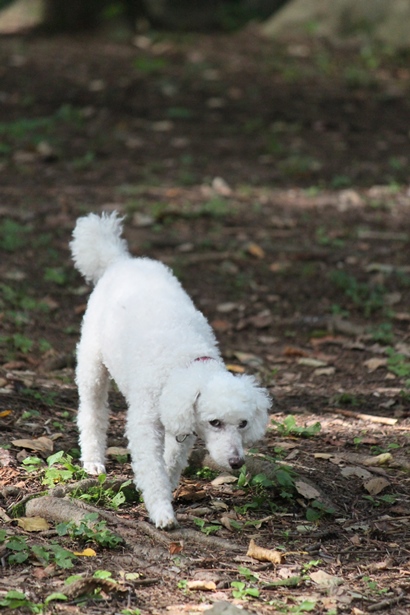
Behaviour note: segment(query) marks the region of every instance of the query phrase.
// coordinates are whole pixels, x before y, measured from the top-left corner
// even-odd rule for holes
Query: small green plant
[[[338,248],[343,247],[345,243],[343,239],[335,236],[330,232],[326,230],[322,225],[316,229],[316,241],[319,245],[327,247]]]
[[[363,576],[362,580],[367,586],[369,590],[376,593],[381,595],[389,591],[389,589],[387,588],[380,588],[378,584],[375,580],[368,576]]]
[[[13,252],[19,250],[27,244],[27,234],[31,229],[31,227],[27,225],[23,225],[10,218],[5,218],[0,225],[0,249],[10,252]],[[0,135],[1,133],[1,124],[0,126]]]
[[[47,267],[44,271],[44,281],[53,283],[62,286],[67,283],[67,272],[61,267]]]
[[[245,582],[239,581],[231,581],[232,593],[233,597],[237,599],[246,600],[250,597],[254,598],[258,598],[260,596],[260,592],[258,588],[252,587],[247,586]]]
[[[164,58],[158,57],[151,57],[147,56],[145,57],[141,57],[134,59],[133,64],[134,68],[143,73],[149,75],[160,72],[165,69],[168,65],[168,61]]]
[[[372,341],[377,342],[383,344],[390,344],[394,342],[394,336],[393,327],[391,323],[385,322],[375,327],[370,328],[369,332],[371,336]]]
[[[385,307],[385,297],[386,291],[385,287],[380,284],[369,284],[365,282],[361,282],[351,275],[344,271],[339,270],[331,271],[330,278],[331,282],[335,284],[338,289],[342,290],[345,294],[352,302],[363,314],[367,318],[379,311],[383,311]]]
[[[27,472],[30,473],[37,471],[42,467],[44,463],[39,457],[34,456],[30,456],[25,458],[22,462],[22,464]]]
[[[118,508],[128,500],[132,500],[132,494],[128,491],[132,491],[135,496],[134,490],[126,490],[133,483],[130,479],[121,484],[119,488],[115,491],[111,488],[106,486],[106,474],[102,474],[98,476],[98,486],[89,488],[86,493],[78,494],[74,491],[72,496],[82,500],[95,503],[96,505],[105,506],[118,510]]]
[[[55,404],[57,393],[53,391],[49,391],[37,390],[32,388],[26,387],[28,388],[23,388],[21,392],[26,396],[31,399],[38,401],[47,406],[52,406]],[[31,410],[29,415],[30,417],[34,415],[36,411]],[[23,414],[22,419],[30,418]],[[38,411],[38,415],[40,414]]]
[[[45,485],[52,487],[57,483],[62,483],[67,482],[73,479],[85,478],[86,474],[84,470],[78,466],[72,463],[72,457],[63,451],[59,451],[47,458],[47,465],[42,482]]]
[[[209,535],[218,531],[222,529],[222,526],[219,524],[208,524],[205,520],[197,518],[195,518],[194,521],[195,523],[200,529],[204,534]]]
[[[89,513],[78,525],[75,522],[61,523],[56,526],[56,530],[59,536],[69,535],[72,539],[77,539],[84,543],[93,543],[105,548],[117,548],[124,540],[107,528],[107,523],[103,520],[97,521],[98,517],[98,513]]]
[[[307,521],[311,522],[315,522],[322,518],[326,515],[335,515],[335,509],[328,507],[318,500],[313,500],[315,501],[310,502],[310,506],[306,509],[306,517]]]
[[[43,606],[34,603],[29,600],[24,593],[14,590],[9,590],[4,598],[0,600],[0,607],[2,607],[14,610],[19,609],[24,609],[29,611],[32,613],[39,614],[43,613]]]
[[[338,405],[351,406],[356,407],[360,405],[360,401],[356,395],[347,392],[343,392],[343,393],[336,395],[333,399],[333,401],[334,405]]]
[[[393,348],[388,348],[387,351],[388,358],[387,361],[387,367],[390,372],[401,378],[405,378],[406,380],[405,384],[406,388],[410,388],[410,360],[404,355],[395,351]]]
[[[24,335],[20,333],[15,333],[10,336],[6,337],[0,337],[0,344],[2,343],[7,345],[9,349],[11,349],[14,351],[20,352],[24,354],[28,354],[32,349],[34,345],[33,341]]]
[[[216,478],[217,477],[219,473],[217,471],[213,470],[210,468],[205,466],[195,472],[195,476],[200,479],[208,480],[212,480]]]
[[[73,567],[73,562],[76,558],[73,552],[68,551],[55,542],[52,542],[44,546],[36,545],[29,545],[24,537],[18,536],[11,536],[10,538],[4,530],[0,530],[0,542],[9,553],[7,557],[7,561],[9,565],[25,563],[32,555],[44,565],[48,565],[49,563],[53,563],[61,568],[66,569]]]
[[[301,427],[297,425],[294,415],[289,415],[284,419],[282,423],[272,420],[272,424],[275,425],[279,435],[283,437],[291,436],[304,437],[306,438],[315,436],[320,432],[321,428],[320,422],[317,422],[312,425],[308,426]]]
[[[239,565],[238,570],[239,574],[245,577],[246,581],[249,583],[254,583],[258,581],[259,580],[259,576],[258,574],[253,572],[248,568]]]
[[[397,501],[397,497],[394,495],[389,494],[385,494],[385,495],[374,497],[370,495],[364,495],[363,498],[370,502],[376,508],[382,505],[390,504],[390,505],[395,503]]]

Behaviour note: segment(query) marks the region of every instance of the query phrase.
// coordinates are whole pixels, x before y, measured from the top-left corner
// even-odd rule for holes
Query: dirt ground
[[[0,605],[11,612],[86,613],[197,613],[224,599],[258,614],[408,613],[410,608],[409,527],[410,295],[409,56],[394,57],[367,44],[326,45],[296,41],[282,47],[261,38],[254,26],[236,34],[146,34],[130,44],[106,35],[67,38],[7,37],[0,40],[0,323]],[[48,519],[48,526],[30,526],[25,505],[57,485],[62,496],[82,478],[69,459],[77,460],[75,347],[89,290],[72,267],[67,243],[78,215],[115,209],[126,215],[126,235],[132,253],[160,259],[170,265],[213,326],[229,369],[256,374],[273,395],[272,424],[237,481],[194,466],[174,495],[181,528],[168,534],[154,530],[137,495],[113,509],[105,488],[84,489],[83,498],[124,541],[117,546],[99,544],[96,538],[61,536],[56,531],[55,497],[46,501],[37,517]],[[125,403],[118,393],[113,392],[109,447],[108,480],[133,478],[123,436]],[[269,550],[262,560],[247,554],[250,541]],[[64,450],[63,464],[46,465],[46,458]],[[72,586],[65,582],[71,575],[81,575]]]

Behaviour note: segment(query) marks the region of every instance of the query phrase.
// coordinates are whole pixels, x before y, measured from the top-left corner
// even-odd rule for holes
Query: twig
[[[12,520],[2,508],[0,506],[0,519],[4,521],[5,523],[9,523]]]
[[[387,598],[377,603],[371,605],[367,607],[367,611],[372,612],[382,610],[386,608],[386,607],[390,607],[397,604],[403,600],[406,596],[407,595],[403,592],[398,596],[388,599]]]
[[[395,426],[399,419],[392,418],[361,413],[350,410],[342,409],[338,408],[330,409],[325,409],[325,411],[357,419],[358,420],[370,421],[370,422],[388,425]]]

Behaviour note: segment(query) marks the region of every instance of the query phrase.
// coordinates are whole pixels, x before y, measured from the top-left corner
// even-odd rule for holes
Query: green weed
[[[133,67],[139,71],[147,75],[155,74],[163,70],[168,67],[168,62],[165,58],[157,57],[147,57],[135,58],[133,62]]]
[[[316,241],[319,245],[329,247],[336,248],[340,248],[345,245],[345,241],[338,237],[332,236],[332,233],[328,231],[322,226],[321,226],[316,229]]]
[[[379,284],[370,284],[358,281],[358,279],[344,271],[337,270],[330,273],[330,280],[338,289],[342,290],[345,294],[352,302],[363,314],[367,318],[379,311],[383,311],[385,307],[385,297],[386,291],[385,287]]]
[[[333,399],[333,404],[336,405],[343,405],[352,406],[356,407],[360,405],[360,401],[359,399],[356,395],[349,393],[345,392],[335,396]]]
[[[0,249],[10,252],[16,251],[27,245],[27,235],[31,228],[29,225],[24,225],[10,218],[5,218],[0,225]],[[0,125],[0,136],[1,134],[1,123]]]
[[[388,358],[387,361],[387,367],[390,372],[401,378],[406,378],[405,384],[406,388],[410,388],[410,362],[408,358],[404,355],[395,351],[393,348],[388,348],[387,351]]]
[[[105,506],[117,510],[121,505],[130,500],[135,498],[135,489],[127,490],[127,487],[133,484],[131,480],[125,481],[116,491],[109,487],[105,486],[106,480],[106,474],[102,474],[98,476],[98,486],[89,488],[86,493],[78,494],[77,492],[73,492],[72,497],[80,499],[101,506]]]
[[[306,509],[306,517],[307,521],[311,522],[315,522],[322,518],[326,515],[335,515],[335,509],[326,506],[321,502],[317,500],[313,500],[315,501],[310,502],[310,506]]]
[[[210,481],[216,478],[219,474],[220,473],[208,467],[203,467],[202,469],[196,470],[194,474],[197,478]]]
[[[312,437],[316,435],[320,432],[321,428],[320,422],[317,422],[312,425],[308,426],[301,427],[297,425],[296,421],[293,415],[289,415],[284,419],[282,423],[276,421],[272,419],[272,423],[276,428],[279,435],[283,437],[291,436],[306,437],[304,438]]]
[[[64,483],[73,479],[77,479],[85,478],[87,475],[83,469],[72,463],[72,457],[63,451],[59,451],[47,458],[47,468],[45,469],[44,476],[41,483],[52,488],[58,483]]]
[[[95,157],[96,159],[95,153],[91,151],[87,151],[83,156],[75,158],[72,162],[72,165],[75,170],[79,171],[84,170],[88,168],[95,162]]]
[[[289,499],[293,496],[294,490],[294,472],[290,467],[283,465],[275,467],[271,477],[267,477],[263,472],[253,476],[249,476],[247,472],[246,465],[242,467],[239,475],[237,484],[238,488],[248,487],[255,490],[256,496],[252,503],[245,504],[243,508],[244,512],[251,508],[260,508],[265,507],[268,502],[272,509],[271,497],[267,497],[267,490],[275,488],[280,490],[280,496],[285,499]]]
[[[0,530],[0,542],[9,553],[7,556],[7,561],[10,565],[23,563],[33,556],[44,565],[52,563],[61,568],[66,569],[73,567],[73,560],[77,559],[73,553],[65,549],[53,541],[45,545],[30,545],[25,538],[18,536],[8,536],[5,530]]]
[[[3,599],[0,600],[0,607],[2,607],[14,610],[19,609],[23,609],[27,610],[32,613],[39,614],[44,613],[43,605],[36,604],[29,600],[24,593],[14,590],[9,590]]]
[[[83,123],[83,118],[81,112],[70,105],[64,105],[51,116],[39,118],[23,118],[10,122],[4,122],[0,123],[0,137],[2,137],[4,151],[4,146],[9,149],[9,155],[15,147],[24,147],[35,146],[44,141],[50,142],[53,138],[53,134],[60,123],[79,126]]]
[[[89,513],[78,525],[75,522],[61,523],[56,526],[56,530],[59,536],[64,536],[68,535],[73,539],[79,540],[83,543],[93,543],[106,548],[117,548],[124,540],[107,528],[107,524],[105,520],[97,521],[98,517],[98,513]]]
[[[68,279],[67,272],[61,267],[47,267],[44,271],[44,281],[53,283],[62,286],[66,284]]]
[[[377,342],[383,344],[390,344],[394,342],[394,336],[393,327],[391,323],[385,322],[369,329],[369,333],[371,336],[372,341]]]
[[[257,598],[260,596],[260,592],[258,588],[247,586],[246,582],[238,581],[231,582],[232,592],[232,596],[237,599],[243,600],[247,600],[248,597]]]
[[[381,496],[376,497],[369,495],[364,495],[363,498],[368,501],[376,508],[381,507],[379,506],[389,504],[391,505],[396,503],[397,499],[396,495],[386,494]]]
[[[23,395],[40,402],[46,406],[52,406],[55,404],[57,393],[53,391],[48,391],[32,389],[27,387],[22,389],[21,392]],[[27,419],[34,415],[32,410],[29,416],[23,414],[21,419]]]
[[[220,524],[208,524],[205,520],[197,518],[196,519],[195,517],[194,522],[200,529],[204,534],[209,535],[215,533],[223,528]]]

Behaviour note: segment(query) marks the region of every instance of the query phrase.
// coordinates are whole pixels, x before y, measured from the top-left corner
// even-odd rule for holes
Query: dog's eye
[[[210,425],[216,428],[218,428],[222,427],[222,422],[220,420],[217,419],[209,421]]]
[[[247,426],[248,422],[247,420],[244,420],[240,422],[239,427],[241,429],[245,428]]]

